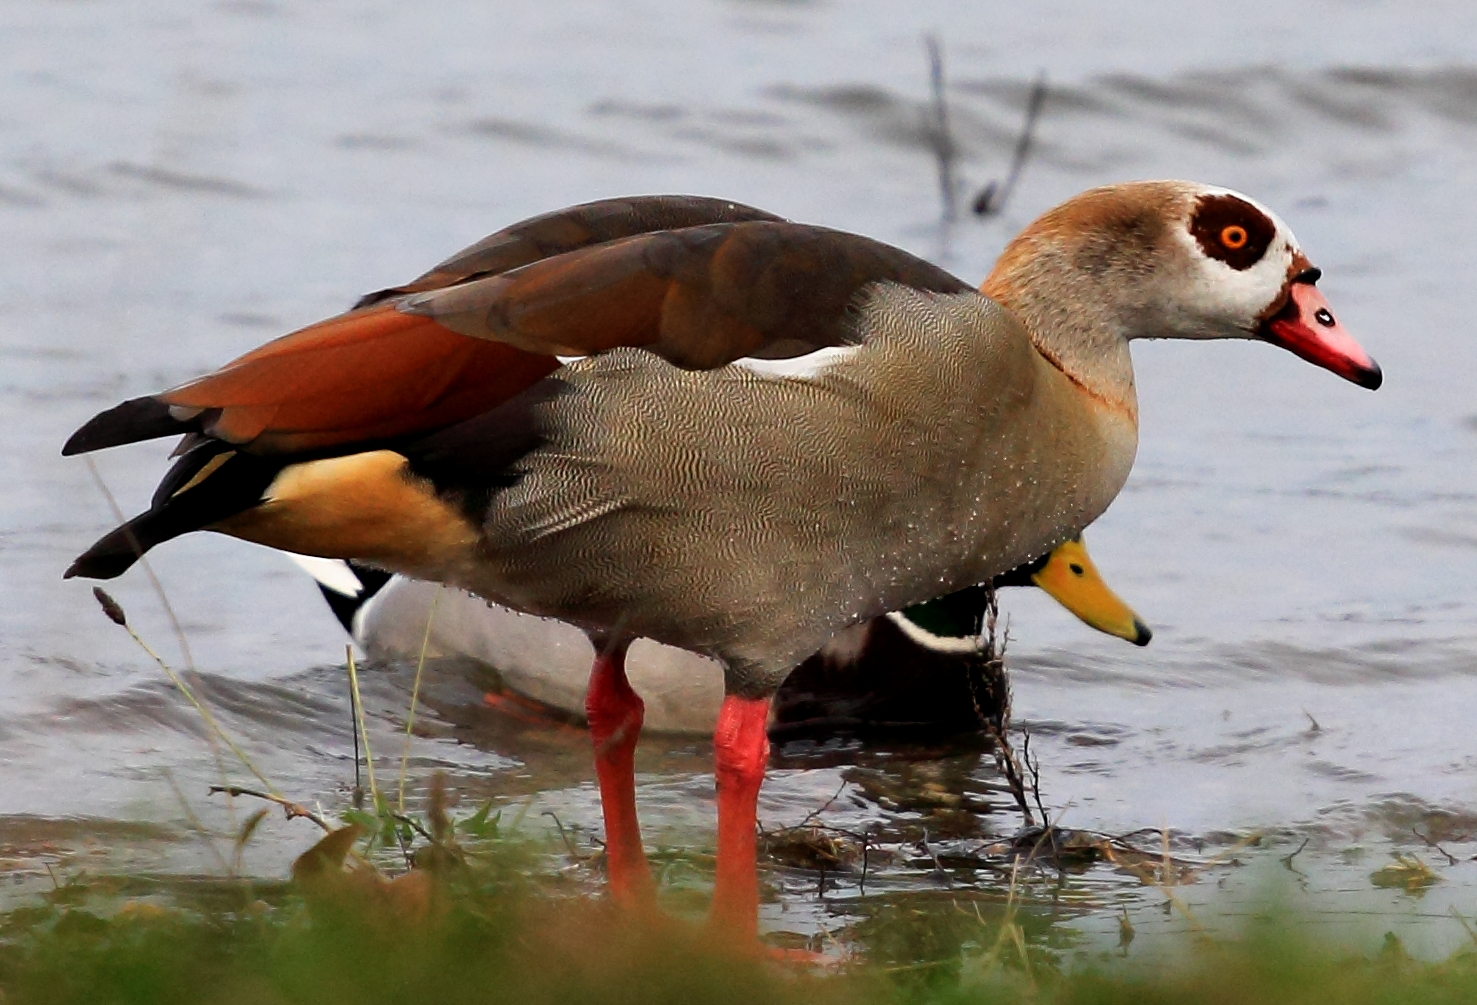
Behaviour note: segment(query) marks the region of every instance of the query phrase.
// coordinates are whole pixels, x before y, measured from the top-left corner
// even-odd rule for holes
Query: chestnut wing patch
[[[755,208],[727,200],[694,196],[640,196],[596,201],[544,214],[512,225],[455,254],[409,283],[365,295],[355,304],[356,310],[411,293],[444,288],[479,278],[503,273],[553,256],[641,234],[713,224],[744,221],[781,221],[780,217]]]
[[[202,432],[261,454],[296,454],[317,452],[348,444],[362,446],[440,428],[492,409],[558,368],[557,360],[500,343],[468,339],[425,318],[404,314],[387,305],[334,318],[273,341],[211,374],[157,396],[175,409],[202,409]]]

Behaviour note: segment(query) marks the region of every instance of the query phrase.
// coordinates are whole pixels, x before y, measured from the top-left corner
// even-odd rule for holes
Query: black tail
[[[259,504],[284,462],[241,453],[218,441],[206,440],[187,451],[168,472],[155,494],[151,508],[100,539],[68,568],[64,578],[110,579],[119,576],[155,545],[189,532],[203,528]]]
[[[207,413],[200,413],[189,419],[175,418],[170,406],[151,397],[141,397],[124,402],[95,416],[74,433],[63,447],[62,454],[68,456],[159,437],[200,431],[202,418]]]

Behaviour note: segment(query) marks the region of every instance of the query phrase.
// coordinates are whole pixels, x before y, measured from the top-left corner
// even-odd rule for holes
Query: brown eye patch
[[[1277,232],[1275,226],[1268,216],[1246,201],[1233,195],[1204,195],[1198,203],[1189,230],[1205,254],[1222,262],[1237,270],[1249,269],[1262,258]]]

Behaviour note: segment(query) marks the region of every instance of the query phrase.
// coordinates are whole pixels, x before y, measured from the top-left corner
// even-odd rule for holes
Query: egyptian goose
[[[432,656],[471,658],[496,670],[496,687],[485,700],[516,718],[536,722],[582,722],[584,698],[593,653],[585,633],[565,622],[525,615],[459,590],[394,575],[350,561],[291,555],[314,578],[334,615],[364,651],[387,658],[416,659],[423,649]],[[799,665],[778,690],[771,712],[770,737],[827,734],[837,729],[927,731],[979,729],[970,689],[971,675],[980,664],[979,641],[987,591],[974,586],[949,596],[844,629]],[[645,704],[643,733],[711,735],[722,701],[721,667],[705,656],[638,638],[627,652],[626,676]],[[1150,642],[1152,631],[1103,582],[1079,537],[1034,561],[995,578],[991,586],[1038,586],[1089,626],[1141,646]]]
[[[647,906],[654,895],[637,824],[631,759],[643,713],[622,666],[631,639],[644,636],[721,660],[726,694],[714,737],[719,822],[712,925],[750,938],[756,933],[755,810],[769,749],[765,726],[772,694],[796,665],[844,627],[991,579],[1076,534],[1107,508],[1126,480],[1137,448],[1137,411],[1129,344],[1132,338],[1251,338],[1275,343],[1368,389],[1380,385],[1380,369],[1337,322],[1314,284],[1319,276],[1284,223],[1248,197],[1202,184],[1156,180],[1093,189],[1044,214],[1009,244],[979,291],[915,256],[864,237],[785,221],[734,203],[680,196],[604,201],[550,214],[501,231],[409,284],[365,297],[359,308],[263,345],[213,374],[99,414],[67,442],[69,454],[183,432],[187,437],[147,512],[97,542],[67,574],[115,577],[152,545],[203,528],[299,553],[348,558],[464,588],[496,603],[581,626],[597,646],[586,702],[604,811],[611,890],[619,903]]]

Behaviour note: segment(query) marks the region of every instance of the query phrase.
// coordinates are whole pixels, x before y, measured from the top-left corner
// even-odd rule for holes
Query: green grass
[[[453,856],[428,856],[434,867],[392,887],[374,870],[300,869],[298,882],[253,889],[235,881],[168,891],[139,879],[82,881],[62,887],[43,901],[0,918],[0,1001],[7,1005],[236,1003],[350,1005],[402,1002],[636,1005],[750,1003],[921,1005],[981,1003],[1050,1003],[1054,1005],[1228,1005],[1244,1003],[1386,1005],[1477,1001],[1477,954],[1462,953],[1442,962],[1413,961],[1391,937],[1382,951],[1366,957],[1306,940],[1296,919],[1270,914],[1230,940],[1191,939],[1169,963],[1100,957],[1086,964],[1046,945],[1029,912],[988,915],[881,905],[848,935],[849,958],[838,970],[805,971],[709,942],[699,925],[680,920],[642,923],[616,912],[577,881],[532,866],[542,849],[500,838]]]
[[[401,911],[374,889],[343,888],[328,895],[289,896],[273,907],[257,901],[229,911],[134,907],[105,914],[95,907],[48,905],[11,914],[0,929],[0,983],[5,1003],[128,1003],[313,1003],[325,1005],[390,1002],[649,1003],[855,1000],[856,980],[813,981],[718,950],[703,941],[700,931],[677,922],[657,927],[640,926],[581,895],[465,875],[442,882],[425,913]]]

